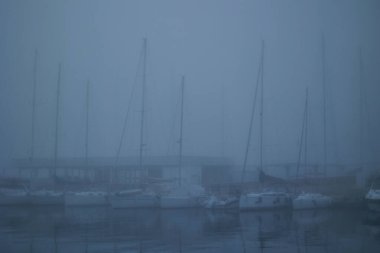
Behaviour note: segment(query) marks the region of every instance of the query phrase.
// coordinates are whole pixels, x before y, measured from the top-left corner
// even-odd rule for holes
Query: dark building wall
[[[226,166],[203,166],[202,169],[202,186],[203,186],[207,188],[211,186],[221,184],[225,184],[230,182],[230,176],[231,172],[230,167]]]

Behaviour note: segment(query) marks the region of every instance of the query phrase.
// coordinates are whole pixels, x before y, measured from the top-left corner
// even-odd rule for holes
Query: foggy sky
[[[242,163],[248,130],[249,118],[259,61],[261,40],[265,40],[264,93],[264,163],[296,162],[298,152],[306,87],[309,88],[309,155],[311,162],[322,162],[322,66],[321,35],[325,36],[326,54],[327,115],[328,161],[332,163],[358,163],[360,135],[360,85],[364,90],[365,107],[363,126],[364,160],[374,162],[380,150],[380,122],[379,117],[380,99],[380,35],[378,27],[380,23],[380,2],[376,0],[327,0],[319,1],[283,0],[258,1],[250,0],[126,0],[122,1],[78,0],[58,1],[44,0],[1,0],[0,5],[0,157],[2,166],[7,166],[9,159],[30,156],[33,73],[34,50],[38,49],[35,157],[52,157],[54,144],[54,125],[58,64],[63,63],[62,73],[58,157],[76,157],[84,155],[86,81],[90,79],[89,156],[115,156],[120,139],[124,119],[138,66],[143,37],[148,38],[147,74],[146,155],[177,155],[180,83],[181,74],[186,76],[184,126],[184,155],[223,155],[233,158],[238,164]],[[141,91],[139,75],[121,156],[138,155],[138,137]],[[257,163],[259,119],[256,114],[249,163]],[[362,51],[363,80],[360,84],[359,55],[360,47]]]

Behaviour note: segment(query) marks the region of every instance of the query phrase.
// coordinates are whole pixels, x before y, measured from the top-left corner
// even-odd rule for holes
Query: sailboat
[[[137,187],[139,188],[123,190],[115,193],[110,196],[110,203],[113,208],[153,208],[159,206],[159,198],[157,194],[153,191],[151,191],[142,187]],[[142,90],[141,112],[140,131],[140,137],[139,160],[139,165],[141,181],[144,176],[143,165],[144,134],[145,104],[146,78],[146,69],[147,47],[147,39],[144,37],[143,44],[142,57],[143,61]],[[121,141],[119,147],[117,154],[116,163],[119,157],[122,143]],[[122,141],[124,134],[126,123],[127,118],[126,118],[122,135]]]
[[[293,199],[292,203],[293,209],[304,209],[325,208],[331,206],[333,199],[329,196],[323,195],[319,193],[311,192],[313,193],[302,192],[297,196]],[[301,142],[297,166],[297,180],[298,178],[299,170],[302,152],[302,147],[304,147],[305,166],[307,166],[307,144],[308,108],[308,90],[306,90],[306,94],[304,114],[301,133]]]
[[[271,209],[284,208],[289,206],[290,200],[289,196],[286,192],[278,191],[258,191],[254,192],[249,192],[241,194],[239,201],[239,209],[244,210],[250,210]],[[244,159],[242,175],[242,186],[244,182],[245,173],[251,137],[254,115],[256,104],[256,100],[258,89],[260,83],[261,89],[260,128],[260,177],[265,174],[262,169],[263,159],[263,153],[262,149],[263,141],[263,80],[264,58],[264,42],[262,42],[261,59],[258,72],[256,89],[251,114],[248,136],[245,155]]]
[[[0,206],[5,205],[26,205],[31,204],[29,192],[27,190],[17,189],[1,189],[0,194]]]
[[[314,193],[302,193],[297,196],[293,201],[293,209],[306,209],[323,208],[330,207],[333,203],[333,198],[329,196],[324,195],[320,193],[312,192]],[[327,124],[326,113],[326,88],[325,53],[325,42],[322,34],[321,44],[322,54],[322,73],[323,95],[323,175],[326,176],[327,174],[327,145],[326,128]],[[308,93],[306,96],[304,120],[305,131],[307,131],[307,121]],[[305,150],[307,146],[305,143]],[[306,150],[305,155],[306,157]]]
[[[295,198],[293,200],[293,209],[309,209],[326,208],[331,206],[333,202],[333,199],[329,196],[324,195],[319,193],[309,193],[305,192],[300,194]]]
[[[217,194],[214,193],[210,194],[202,200],[202,206],[207,209],[237,209],[239,200],[238,196],[230,193],[226,194]],[[222,119],[220,124],[221,126],[221,156],[225,158],[225,133],[225,128],[224,124],[225,118],[225,107],[224,109],[225,104],[224,102],[225,100],[224,95],[225,97],[225,92],[224,85],[222,85],[221,101],[222,101],[221,105],[222,105],[221,115],[221,119]]]
[[[195,185],[190,184],[186,185],[181,185],[172,189],[168,192],[160,196],[160,208],[195,208],[201,206],[201,201],[204,196],[204,191],[202,187]]]
[[[108,197],[106,192],[102,191],[83,191],[79,192],[67,192],[65,195],[65,206],[90,206],[107,205],[108,203]]]
[[[239,198],[235,196],[226,195],[218,196],[213,194],[205,198],[202,202],[202,206],[207,209],[234,209],[238,208]]]
[[[365,84],[363,76],[363,71],[362,52],[360,48],[359,55],[359,66],[360,80],[359,84],[360,90],[359,94],[360,96],[360,144],[359,148],[360,162],[360,167],[363,171],[363,148],[364,144],[363,131],[363,126],[364,126],[363,122],[365,121],[364,116],[364,110],[367,109],[366,106],[364,97],[365,95]],[[372,212],[380,212],[380,175],[376,175],[378,176],[371,179],[371,184],[370,188],[364,197],[366,205],[368,210]]]
[[[29,202],[34,205],[64,205],[64,196],[63,192],[54,190],[49,190],[41,189],[37,190],[33,189],[28,192]],[[35,54],[34,62],[33,91],[32,128],[32,132],[31,155],[31,162],[34,158],[34,138],[35,120],[36,98],[37,72],[37,68],[38,52],[36,49]],[[57,118],[58,120],[59,102],[59,97],[61,78],[61,63],[59,66],[58,77],[57,84],[58,82],[57,91]],[[32,175],[32,180],[35,180],[36,175],[34,172]],[[56,162],[56,155],[55,157],[55,164]]]
[[[66,192],[64,199],[65,206],[103,206],[109,204],[108,197],[108,193],[105,191],[96,190],[92,191],[86,190],[88,191]],[[85,172],[85,176],[88,177],[88,125],[89,127],[88,120],[89,98],[89,81],[87,81],[86,88],[86,124],[85,147],[85,163],[86,167]]]
[[[24,186],[24,189],[0,189],[0,205],[26,205],[31,204],[30,191],[29,187]],[[38,53],[35,49],[34,59],[33,74],[33,92],[32,105],[32,109],[31,140],[31,151],[29,159],[32,163],[34,159],[34,138],[35,116],[36,94],[36,79],[37,65]],[[34,171],[32,171],[30,180],[34,182],[34,178],[35,174]]]
[[[160,196],[160,204],[161,208],[191,208],[200,206],[201,197],[202,199],[205,193],[203,187],[185,182],[183,182],[182,173],[182,158],[183,136],[183,120],[184,98],[184,92],[185,78],[186,77],[182,76],[181,83],[181,105],[180,128],[179,149],[178,174],[177,187],[175,187]]]
[[[30,203],[34,205],[63,205],[64,203],[64,194],[63,192],[41,189],[43,190],[36,190],[32,191],[29,193]]]
[[[158,195],[154,192],[152,191],[148,191],[140,189],[132,189],[130,190],[126,190],[115,193],[110,197],[111,206],[116,209],[121,208],[154,208],[159,206],[159,199]]]
[[[375,179],[371,185],[371,186],[365,197],[365,199],[367,206],[368,210],[378,212],[380,212],[380,177],[379,177]]]

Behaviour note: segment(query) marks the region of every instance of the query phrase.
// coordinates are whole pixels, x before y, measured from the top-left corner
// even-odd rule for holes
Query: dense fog
[[[144,37],[147,39],[144,155],[178,155],[181,75],[185,76],[183,127],[183,155],[219,156],[231,158],[237,165],[242,164],[248,136],[248,129],[260,61],[261,43],[265,43],[263,79],[264,94],[263,133],[263,164],[297,162],[303,117],[306,87],[309,94],[308,154],[310,163],[323,163],[323,100],[326,99],[327,164],[375,164],[379,162],[380,140],[380,70],[380,2],[373,0],[274,1],[236,0],[181,1],[175,0],[115,0],[111,1],[89,0],[52,1],[48,0],[2,0],[0,5],[0,156],[2,168],[11,166],[13,158],[30,158],[32,150],[32,116],[34,67],[36,76],[35,124],[33,158],[53,158],[54,148],[58,65],[62,63],[58,126],[58,157],[83,157],[85,153],[86,109],[88,107],[88,156],[93,157],[115,157],[120,144],[125,116],[129,113],[119,156],[138,156],[142,85],[141,57]],[[256,110],[248,164],[257,164],[259,149],[259,117]],[[326,87],[325,98],[323,91],[323,75]]]

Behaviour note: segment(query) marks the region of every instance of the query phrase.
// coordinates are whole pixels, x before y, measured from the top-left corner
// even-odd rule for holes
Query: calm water
[[[110,208],[58,208],[0,207],[0,252],[137,252],[321,252],[380,252],[380,225],[378,217],[374,214],[361,211],[340,210],[261,212],[212,212],[205,210],[116,210]]]

